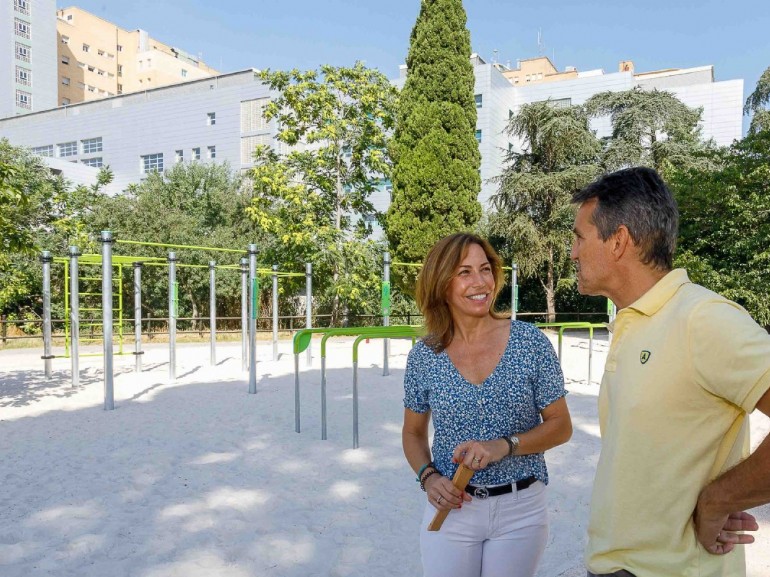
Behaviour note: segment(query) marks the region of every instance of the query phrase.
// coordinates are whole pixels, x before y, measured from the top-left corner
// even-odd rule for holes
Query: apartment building
[[[66,105],[206,78],[217,75],[217,71],[209,67],[201,59],[154,39],[144,30],[125,30],[99,17],[77,7],[70,7],[56,11],[56,35],[58,50],[58,105]]]
[[[262,118],[262,110],[272,96],[253,69],[204,79],[77,104],[0,121],[0,137],[5,136],[14,144],[28,146],[40,155],[95,167],[109,165],[115,176],[114,189],[121,190],[153,170],[163,170],[178,162],[226,162],[236,170],[247,170],[253,165],[252,152],[257,144],[277,144],[274,138],[275,127]],[[607,74],[599,70],[580,72],[560,81],[513,84],[505,75],[505,67],[485,62],[480,56],[473,55],[477,114],[476,138],[480,146],[482,187],[480,200],[485,207],[497,188],[494,177],[501,175],[508,150],[521,150],[523,143],[505,133],[508,120],[525,103],[549,100],[559,105],[581,104],[598,92],[627,90],[637,86],[670,90],[689,106],[703,108],[702,130],[704,138],[713,138],[717,144],[726,145],[742,136],[743,80],[715,81],[713,66],[635,74],[632,68]],[[390,203],[389,184],[384,182],[372,198],[376,210],[385,211]],[[599,136],[610,135],[610,118],[599,118],[591,124]],[[400,78],[393,82],[403,86],[407,69],[402,68]]]
[[[45,110],[56,106],[56,33],[55,2],[51,0],[7,0],[0,3],[0,50],[5,56],[0,59],[0,118],[8,117],[28,113],[35,110]]]

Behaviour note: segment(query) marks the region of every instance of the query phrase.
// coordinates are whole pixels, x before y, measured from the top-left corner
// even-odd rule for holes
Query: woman
[[[421,549],[425,577],[532,577],[545,547],[548,533],[546,490],[548,479],[543,452],[570,439],[572,430],[561,371],[551,343],[534,325],[509,320],[492,308],[503,284],[501,261],[487,241],[475,235],[462,233],[441,239],[429,252],[417,281],[416,299],[425,319],[427,336],[410,351],[405,374],[405,410],[402,437],[404,453],[428,499],[422,522]],[[450,482],[460,462],[476,471],[465,493],[455,488]],[[438,510],[451,511],[439,532],[427,532],[427,525]],[[434,429],[432,456],[428,436],[431,417]]]

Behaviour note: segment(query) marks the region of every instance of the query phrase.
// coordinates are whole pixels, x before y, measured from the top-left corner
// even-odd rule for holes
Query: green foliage
[[[766,108],[770,102],[770,66],[763,73],[760,78],[755,89],[747,99],[744,108],[744,114],[751,114],[753,115],[749,131],[752,134],[770,130],[770,111]]]
[[[0,143],[0,311],[22,310],[31,307],[39,308],[38,296],[41,292],[41,272],[37,258],[41,250],[63,253],[70,244],[83,244],[86,238],[84,224],[89,208],[101,185],[111,180],[111,174],[106,170],[100,174],[100,180],[92,187],[73,187],[61,177],[54,175],[41,159],[24,148],[12,146],[5,138]]]
[[[259,243],[263,240],[256,227],[244,214],[252,196],[243,188],[241,178],[226,165],[193,163],[188,165],[179,163],[164,173],[153,172],[144,180],[116,197],[103,197],[98,200],[93,216],[89,220],[90,230],[112,230],[117,240],[131,240],[179,245],[208,246],[244,250],[242,255],[181,249],[176,250],[179,262],[184,264],[207,265],[211,259],[220,264],[236,264],[245,252],[249,243]],[[208,268],[178,268],[180,315],[196,318],[208,315],[209,301]],[[143,307],[150,316],[165,316],[167,309],[167,268],[147,265],[143,273]],[[217,290],[218,312],[220,316],[240,316],[240,272],[219,270],[217,274]],[[169,249],[133,245],[115,244],[114,254],[167,257]],[[124,271],[124,301],[131,302],[132,286],[130,279],[131,271],[128,266]]]
[[[556,284],[569,268],[569,247],[571,242],[574,213],[571,203],[572,194],[590,182],[599,173],[598,160],[600,144],[589,128],[587,114],[579,107],[557,108],[547,101],[524,105],[509,122],[508,133],[523,140],[525,152],[509,154],[503,173],[497,180],[499,187],[492,200],[495,211],[490,217],[489,230],[502,244],[501,254],[519,264],[522,277],[537,278],[546,294],[546,306],[550,319],[555,315]]]
[[[255,153],[255,167],[251,174],[254,185],[254,197],[247,211],[252,220],[272,236],[265,251],[283,267],[292,269],[303,268],[306,261],[314,263],[314,292],[320,295],[320,311],[330,311],[333,323],[338,323],[345,313],[375,313],[379,283],[380,247],[367,239],[371,231],[366,218],[376,214],[369,197],[390,174],[391,166],[386,146],[394,120],[397,93],[385,76],[359,62],[351,68],[321,67],[320,74],[315,71],[263,72],[260,77],[278,94],[265,109],[265,119],[276,120],[280,128],[276,139],[292,148],[284,157],[267,147],[258,147]]]
[[[395,132],[390,149],[394,164],[392,181],[393,196],[386,220],[387,236],[394,259],[406,262],[421,262],[428,250],[438,239],[451,233],[472,228],[481,216],[481,207],[477,199],[480,188],[480,155],[475,135],[477,115],[474,98],[474,75],[471,61],[470,34],[466,27],[466,17],[461,0],[423,0],[420,12],[412,32],[407,60],[408,74],[401,94]],[[404,276],[396,276],[407,289],[415,278],[410,268]]]
[[[594,95],[584,104],[591,117],[610,115],[613,135],[603,140],[604,147],[602,162],[604,169],[609,172],[629,166],[650,166],[665,175],[674,168],[684,168],[694,162],[695,154],[706,146],[700,139],[700,129],[698,125],[703,109],[690,109],[671,93],[655,89],[650,91],[637,88],[620,92],[605,92]]]
[[[770,248],[767,243],[770,236],[770,131],[759,131],[726,149],[709,153],[710,163],[720,167],[715,170],[693,168],[675,172],[668,179],[680,207],[680,249],[676,263],[687,268],[692,279],[743,305],[761,325],[770,325]]]

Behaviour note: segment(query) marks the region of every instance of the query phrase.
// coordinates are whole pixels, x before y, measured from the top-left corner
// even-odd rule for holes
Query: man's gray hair
[[[625,225],[633,241],[640,249],[642,262],[667,271],[673,269],[673,257],[676,246],[679,216],[676,202],[667,186],[655,170],[644,167],[633,167],[605,175],[574,194],[572,198],[572,203],[582,203],[595,198],[597,203],[592,215],[592,221],[598,229],[601,238],[605,241],[616,232],[621,225]]]

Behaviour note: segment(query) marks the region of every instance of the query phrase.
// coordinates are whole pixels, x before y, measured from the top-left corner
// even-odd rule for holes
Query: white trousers
[[[451,511],[438,532],[428,532],[427,527],[437,510],[428,502],[423,517],[420,536],[424,577],[533,577],[547,541],[548,535],[548,519],[546,486],[538,480],[527,489],[485,499],[473,498],[472,502],[464,502],[462,508]]]

